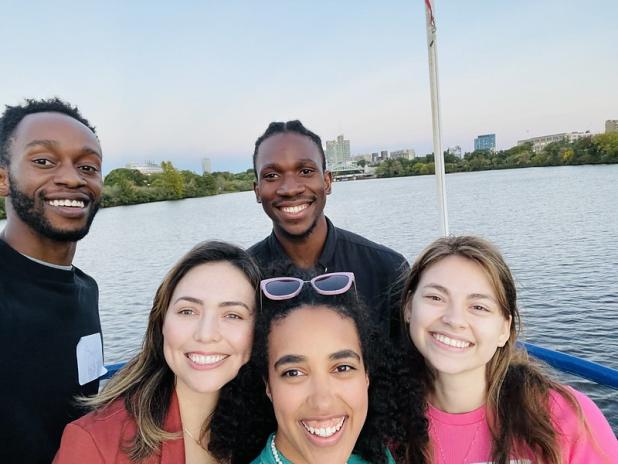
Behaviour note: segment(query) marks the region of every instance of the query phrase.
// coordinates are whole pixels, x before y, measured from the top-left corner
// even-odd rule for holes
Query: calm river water
[[[588,359],[618,369],[618,210],[618,165],[541,168],[450,174],[446,179],[451,234],[478,234],[490,239],[501,248],[517,279],[524,322],[523,337],[526,341]],[[247,247],[270,233],[271,225],[251,191],[203,198],[106,209],[100,212],[88,237],[79,244],[75,263],[96,279],[100,288],[100,308],[104,334],[106,364],[126,360],[139,349],[153,295],[165,272],[180,256],[198,242],[207,239],[222,239]],[[327,203],[326,213],[337,226],[353,231],[398,250],[411,260],[432,240],[440,235],[435,176],[423,176],[336,183]],[[588,393],[604,411],[614,429],[618,432],[618,392],[574,377],[561,376],[572,385]]]

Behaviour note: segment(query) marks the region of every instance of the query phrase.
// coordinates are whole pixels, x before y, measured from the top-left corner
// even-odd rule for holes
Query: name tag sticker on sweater
[[[103,364],[102,344],[100,332],[86,336],[83,336],[78,343],[76,349],[78,372],[78,380],[80,385],[84,385],[98,378],[107,372]]]

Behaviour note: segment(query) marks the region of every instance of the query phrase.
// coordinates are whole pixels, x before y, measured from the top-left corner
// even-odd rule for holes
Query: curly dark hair
[[[370,322],[367,309],[352,290],[341,295],[327,296],[317,294],[310,286],[305,286],[299,295],[289,300],[273,301],[263,297],[261,310],[258,314],[251,361],[241,372],[234,383],[239,386],[239,396],[224,408],[229,420],[225,426],[238,427],[236,435],[244,434],[240,441],[246,449],[251,449],[252,457],[248,453],[244,458],[255,457],[263,447],[269,435],[278,429],[272,405],[265,393],[265,382],[268,378],[268,342],[270,332],[275,322],[284,319],[300,307],[323,306],[354,322],[361,346],[363,362],[369,376],[369,403],[367,417],[354,449],[354,453],[373,463],[386,463],[385,445],[404,441],[403,430],[399,422],[398,405],[394,399],[393,393],[396,389],[393,377],[397,363],[391,363],[394,351]],[[286,271],[276,272],[271,269],[266,271],[265,275],[287,275],[307,280],[318,273],[288,267]],[[211,453],[219,445],[214,433],[210,445]],[[222,426],[222,419],[213,420],[213,433],[215,426]],[[244,463],[248,460],[237,459],[233,463]],[[416,404],[421,404],[420,397]],[[414,392],[407,392],[413,396]]]
[[[13,106],[6,105],[5,110],[0,117],[0,167],[8,167],[10,163],[9,149],[12,136],[15,130],[23,118],[31,114],[46,112],[54,112],[61,113],[73,118],[86,126],[96,135],[95,127],[91,125],[81,114],[78,108],[64,101],[57,97],[39,100],[33,99],[26,99],[25,104]]]
[[[408,464],[425,464],[431,462],[430,453],[427,447],[429,442],[428,421],[426,417],[427,403],[426,396],[431,387],[428,383],[426,377],[418,374],[427,370],[424,358],[414,347],[404,345],[400,347],[393,359],[395,367],[393,369],[395,380],[391,395],[391,402],[398,414],[398,430],[392,446],[393,453],[397,462],[404,462]]]
[[[210,423],[210,440],[208,444],[208,450],[218,461],[233,464],[249,464],[261,451],[271,431],[276,430],[276,422],[272,413],[272,406],[265,393],[265,384],[253,365],[249,363],[241,368],[236,378],[223,387],[215,410]]]
[[[258,174],[256,168],[256,161],[259,147],[263,141],[272,136],[281,133],[287,133],[292,132],[309,137],[317,146],[320,152],[322,160],[322,170],[326,171],[326,159],[321,140],[319,136],[304,126],[300,120],[293,120],[285,122],[271,122],[264,133],[256,140],[253,156],[253,167],[256,180],[258,180]]]

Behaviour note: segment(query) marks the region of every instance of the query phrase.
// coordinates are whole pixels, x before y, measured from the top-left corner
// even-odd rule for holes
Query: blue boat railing
[[[522,343],[529,354],[545,362],[551,366],[563,372],[567,372],[603,385],[618,389],[618,370],[613,369],[596,363],[563,353],[544,348],[528,343]]]
[[[104,375],[100,377],[100,380],[103,380],[111,378],[114,375],[123,367],[124,367],[125,363],[121,362],[122,363],[118,363],[107,365],[105,367],[107,371]]]
[[[607,386],[618,389],[618,370],[613,369],[605,366],[570,355],[537,346],[533,344],[524,342],[523,345],[529,354],[545,362],[556,369],[590,380],[598,384]],[[118,363],[105,366],[108,372],[100,379],[107,379],[113,376],[117,371],[123,367],[125,363]]]

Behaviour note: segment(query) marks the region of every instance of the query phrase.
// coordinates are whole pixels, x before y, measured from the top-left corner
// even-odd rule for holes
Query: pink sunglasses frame
[[[303,280],[299,278],[285,276],[265,279],[260,282],[261,293],[269,299],[272,300],[284,300],[293,298],[301,292],[305,284],[309,283],[317,293],[324,295],[336,295],[346,293],[355,283],[355,275],[351,272],[333,272],[331,273],[321,274],[309,280]],[[266,288],[269,283],[283,280],[296,282],[300,284],[297,290],[290,294],[281,296],[271,294]],[[347,284],[343,288],[336,290],[321,290],[316,286],[315,282],[330,276],[345,276],[349,279]]]

